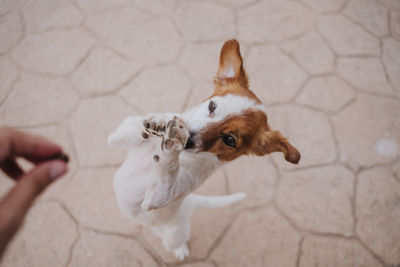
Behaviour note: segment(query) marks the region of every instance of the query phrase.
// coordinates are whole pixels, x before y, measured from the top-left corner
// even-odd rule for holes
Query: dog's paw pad
[[[188,130],[184,122],[176,117],[174,117],[174,119],[169,121],[167,125],[166,126],[165,135],[166,139],[162,142],[162,148],[166,150],[170,150],[174,149],[176,150],[180,150],[184,148],[188,139],[190,135]]]
[[[156,155],[153,156],[154,163],[155,162],[159,162],[160,158],[160,156],[156,154]]]
[[[166,129],[166,125],[165,121],[159,118],[151,117],[149,117],[143,121],[144,130],[149,134],[158,136],[162,136]]]
[[[149,135],[147,132],[143,131],[142,133],[142,137],[145,139],[146,139],[150,136]]]

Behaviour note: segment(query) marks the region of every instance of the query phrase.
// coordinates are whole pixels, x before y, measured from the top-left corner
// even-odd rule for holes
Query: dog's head
[[[185,149],[192,149],[198,152],[207,152],[215,154],[221,161],[230,161],[242,155],[251,154],[262,156],[274,152],[282,152],[286,160],[292,163],[298,163],[300,159],[300,152],[294,147],[277,131],[271,130],[268,122],[265,108],[255,94],[249,89],[248,78],[244,69],[239,44],[236,40],[229,40],[224,45],[221,51],[218,71],[214,81],[215,87],[214,93],[201,104],[188,111],[184,115],[190,129],[190,136]]]

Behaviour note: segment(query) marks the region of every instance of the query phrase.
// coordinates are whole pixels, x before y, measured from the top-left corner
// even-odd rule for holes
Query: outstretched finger
[[[45,160],[49,157],[62,151],[62,148],[58,145],[51,142],[40,136],[34,135],[12,130],[13,129],[2,128],[4,129],[0,129],[0,162],[7,158],[11,158],[20,156],[34,162],[39,162]]]

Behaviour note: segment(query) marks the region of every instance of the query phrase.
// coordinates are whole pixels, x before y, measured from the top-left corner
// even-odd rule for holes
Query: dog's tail
[[[232,194],[219,196],[207,196],[194,194],[190,194],[190,196],[197,207],[204,208],[213,208],[224,207],[230,205],[239,201],[243,199],[247,196],[246,193],[242,192]]]

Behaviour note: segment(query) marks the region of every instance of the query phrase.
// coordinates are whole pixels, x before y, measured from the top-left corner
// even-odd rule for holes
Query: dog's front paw
[[[145,118],[143,122],[144,130],[143,135],[142,133],[143,138],[147,139],[149,135],[153,135],[161,137],[164,136],[166,128],[167,123],[167,119],[166,117],[161,115],[156,114],[154,115],[150,115]]]
[[[161,145],[163,150],[169,151],[174,150],[182,150],[185,146],[188,139],[190,135],[187,127],[184,122],[180,119],[174,116],[173,120],[169,121],[166,127],[164,139]]]

